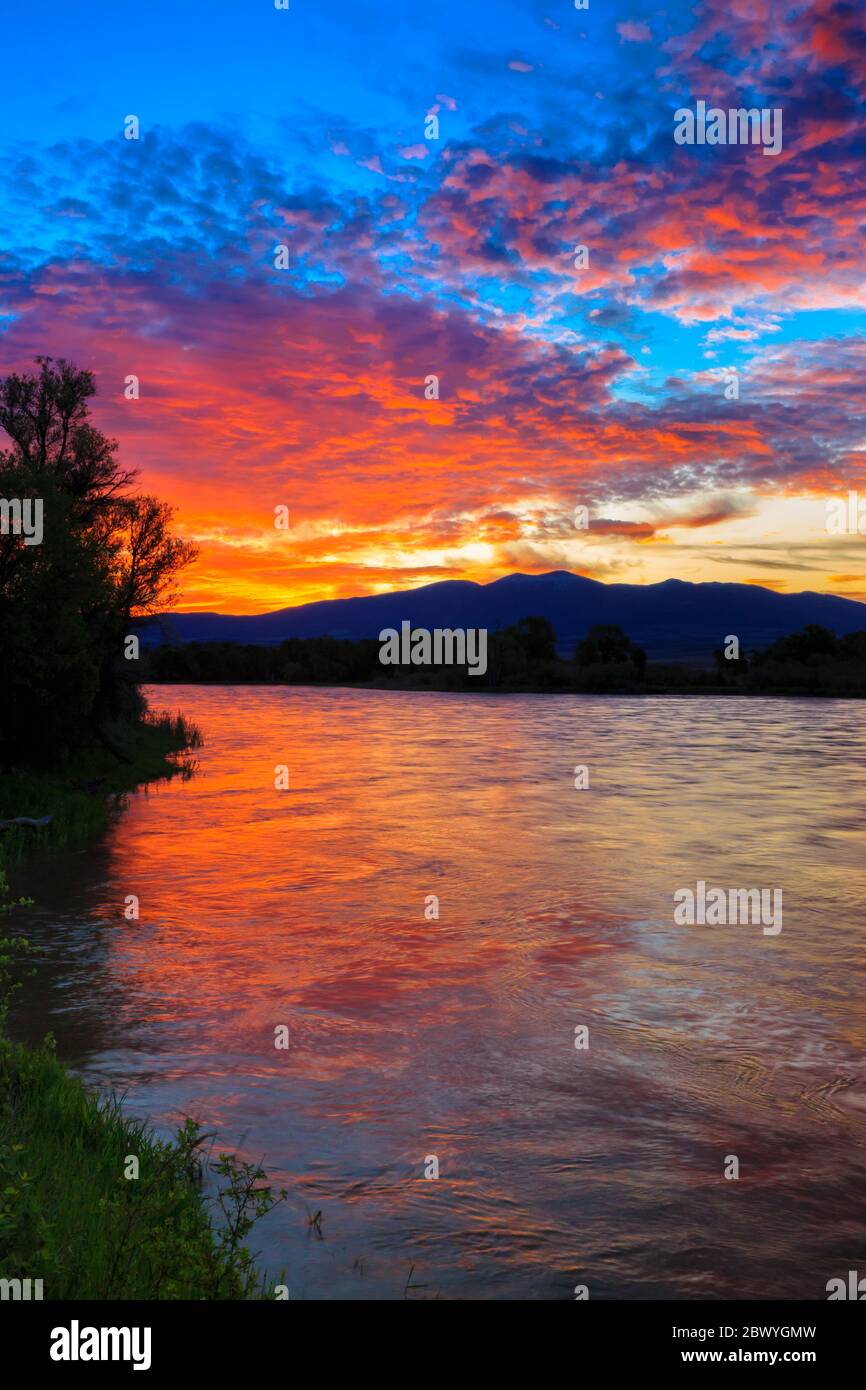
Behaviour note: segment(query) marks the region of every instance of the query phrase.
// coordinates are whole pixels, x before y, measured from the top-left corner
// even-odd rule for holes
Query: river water
[[[866,1267],[866,1129],[864,979],[866,956],[866,739],[862,703],[841,701],[464,695],[293,688],[153,687],[152,705],[184,712],[204,733],[198,773],[135,793],[98,845],[33,862],[14,881],[37,899],[27,930],[48,954],[15,1013],[15,1032],[32,1039],[51,1027],[63,1055],[90,1081],[125,1093],[130,1114],[149,1115],[162,1133],[190,1114],[289,1189],[289,1201],[258,1226],[254,1245],[272,1272],[284,1267],[291,1298],[572,1298],[579,1284],[594,1298],[826,1298],[826,1281]],[[782,890],[783,930],[771,935],[758,924],[675,925],[674,893],[703,880],[710,886]],[[130,894],[141,902],[138,922],[123,915]],[[274,787],[277,766],[288,768],[288,790]],[[575,767],[586,766],[589,786],[576,788]],[[308,1221],[321,1210],[321,1237]]]

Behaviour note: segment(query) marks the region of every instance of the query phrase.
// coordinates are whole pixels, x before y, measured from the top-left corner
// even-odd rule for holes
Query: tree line
[[[648,662],[646,653],[619,625],[599,625],[591,629],[568,658],[556,655],[556,633],[547,618],[531,616],[488,636],[488,671],[482,676],[468,674],[465,668],[442,666],[384,666],[379,659],[380,644],[376,639],[294,638],[272,645],[211,642],[165,643],[145,651],[144,676],[155,683],[238,683],[304,685],[370,684],[387,687],[456,690],[570,690],[605,693],[689,692],[796,693],[866,695],[866,632],[840,638],[815,624],[731,661],[721,649],[709,655],[706,666],[692,669],[683,664]]]

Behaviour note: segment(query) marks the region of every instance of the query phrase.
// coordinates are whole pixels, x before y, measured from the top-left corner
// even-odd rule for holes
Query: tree
[[[0,498],[42,505],[42,535],[35,544],[9,523],[0,535],[0,761],[26,760],[80,743],[100,732],[103,719],[141,713],[133,663],[123,660],[123,642],[132,620],[170,598],[177,573],[194,558],[194,548],[170,535],[171,509],[155,498],[130,493],[135,475],[118,464],[116,443],[91,425],[88,404],[96,389],[93,375],[63,360],[40,357],[37,374],[13,374],[0,381],[0,424],[12,445],[0,453]]]
[[[623,665],[630,664],[638,674],[642,674],[646,665],[646,652],[632,641],[620,626],[612,624],[594,626],[576,648],[575,659],[578,665],[582,667],[597,665]]]
[[[88,521],[98,506],[123,493],[133,482],[136,474],[123,470],[116,460],[117,444],[90,425],[88,400],[97,392],[92,372],[77,369],[66,360],[43,356],[35,358],[40,370],[38,375],[11,374],[0,383],[0,425],[13,441],[14,449],[7,456],[38,476],[48,470],[75,503],[78,516]]]
[[[530,665],[541,662],[554,661],[556,654],[556,633],[551,623],[546,618],[539,616],[530,616],[520,619],[513,630],[518,644],[525,653],[527,661]]]
[[[813,663],[817,660],[822,663],[837,658],[839,645],[835,634],[818,624],[808,624],[804,629],[779,638],[763,651],[754,655],[758,664],[764,664],[768,662],[792,662]]]

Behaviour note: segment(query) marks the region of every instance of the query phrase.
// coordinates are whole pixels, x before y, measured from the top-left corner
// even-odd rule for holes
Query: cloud
[[[196,599],[232,592],[249,607],[300,596],[455,573],[489,578],[490,562],[473,560],[472,544],[490,545],[503,568],[525,553],[541,569],[559,561],[611,574],[647,565],[654,545],[707,567],[729,564],[699,532],[742,524],[759,499],[865,483],[862,227],[866,219],[864,25],[855,7],[823,0],[673,7],[659,54],[644,21],[623,20],[578,67],[579,34],[536,25],[546,45],[537,55],[523,35],[511,46],[453,52],[440,80],[461,98],[437,94],[434,109],[449,113],[439,142],[420,142],[429,76],[389,125],[345,102],[306,115],[285,141],[255,143],[219,120],[150,129],[142,142],[79,140],[5,147],[0,156],[0,367],[25,367],[39,351],[62,352],[98,370],[98,416],[154,488],[178,502],[182,526],[204,538]],[[705,94],[785,105],[785,148],[777,161],[749,148],[687,150],[672,143],[672,112],[680,102]],[[738,366],[741,400],[728,403],[703,354],[719,348]],[[578,500],[599,518],[583,556],[569,520]],[[297,523],[287,546],[267,529],[276,502],[288,504]],[[575,122],[575,72],[588,91],[605,91]],[[124,402],[120,383],[130,371],[142,378],[141,401]],[[275,271],[275,244],[290,246],[290,271]],[[544,68],[544,81],[517,82],[508,74]],[[439,400],[425,400],[424,381],[439,377]],[[575,267],[576,245],[589,247],[589,265]],[[836,557],[837,582],[856,566]],[[617,514],[640,502],[641,520]]]
[[[645,43],[652,41],[652,32],[649,26],[644,22],[637,22],[628,20],[617,23],[616,30],[620,37],[620,41],[624,43]]]

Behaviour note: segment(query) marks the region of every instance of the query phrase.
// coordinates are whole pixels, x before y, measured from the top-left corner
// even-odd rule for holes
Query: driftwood
[[[47,815],[40,818],[22,817],[0,820],[0,830],[5,830],[17,826],[27,826],[33,828],[40,828],[51,824],[53,820],[53,815]]]

